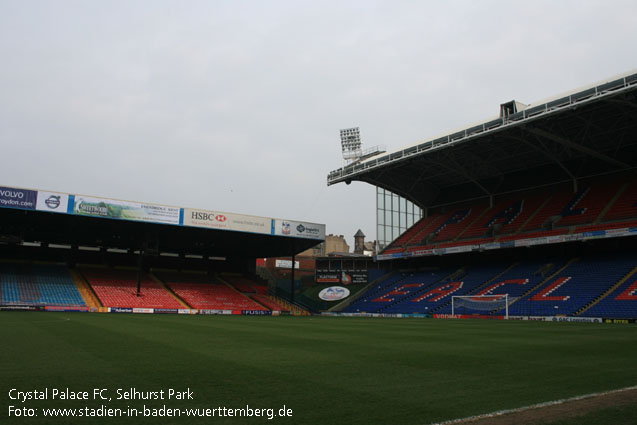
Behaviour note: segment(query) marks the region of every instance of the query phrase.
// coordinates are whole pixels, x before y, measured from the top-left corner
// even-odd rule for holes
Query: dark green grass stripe
[[[182,403],[180,407],[242,406],[277,407],[284,404],[294,409],[294,418],[286,423],[303,424],[421,424],[467,416],[632,385],[637,382],[637,369],[633,368],[637,328],[596,324],[514,322],[272,317],[230,317],[25,313],[0,313],[0,338],[11,343],[0,347],[1,387],[5,396],[9,386],[26,389],[59,386],[88,390],[98,385],[109,389],[135,387],[146,390],[189,387],[197,393],[194,401]],[[231,417],[214,423],[242,423]],[[70,317],[69,322],[42,319]],[[208,420],[192,420],[187,423],[212,423]],[[153,423],[141,419],[127,423]],[[262,423],[257,418],[245,423]]]

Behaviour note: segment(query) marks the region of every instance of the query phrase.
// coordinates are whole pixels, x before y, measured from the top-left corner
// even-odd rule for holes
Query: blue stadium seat
[[[48,305],[63,306],[85,306],[85,302],[79,292],[68,269],[64,266],[40,265],[5,264],[0,270],[0,303],[7,305],[37,305],[44,306]]]

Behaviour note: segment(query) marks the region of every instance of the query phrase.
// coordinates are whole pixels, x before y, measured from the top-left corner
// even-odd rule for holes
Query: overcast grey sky
[[[351,237],[360,227],[371,240],[375,238],[375,188],[362,183],[326,187],[326,174],[341,165],[339,129],[360,125],[364,146],[383,144],[391,151],[496,115],[500,103],[514,99],[528,103],[637,68],[637,2],[631,1],[267,1],[44,1],[0,0],[0,186],[15,186],[324,223],[328,232]]]

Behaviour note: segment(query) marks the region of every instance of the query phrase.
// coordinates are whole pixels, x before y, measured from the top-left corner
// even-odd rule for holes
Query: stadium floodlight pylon
[[[351,127],[353,128],[341,129],[340,132],[341,144],[343,159],[343,166],[354,164],[373,156],[386,152],[385,146],[381,145],[376,146],[363,150],[359,127]]]
[[[508,294],[500,294],[496,295],[476,295],[452,296],[452,315],[455,315],[456,309],[462,307],[480,311],[495,311],[503,309],[505,310],[505,319],[509,318],[509,312],[508,308],[513,299],[510,300]]]
[[[347,161],[351,161],[359,159],[362,155],[362,144],[360,136],[360,130],[357,126],[353,128],[341,129],[340,132],[342,152],[343,154],[343,159]]]

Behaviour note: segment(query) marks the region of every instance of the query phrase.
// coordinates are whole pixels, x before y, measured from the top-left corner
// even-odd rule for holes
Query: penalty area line
[[[637,385],[618,389],[588,394],[550,401],[511,409],[506,409],[489,413],[477,415],[461,418],[440,422],[431,423],[430,425],[451,425],[497,417],[520,412],[559,405],[566,403],[602,396],[610,395],[627,391],[637,390]]]

